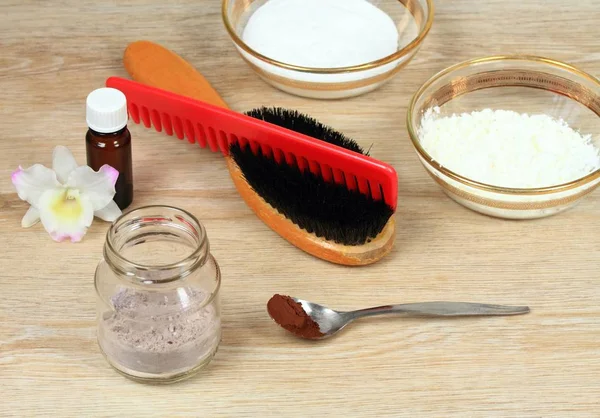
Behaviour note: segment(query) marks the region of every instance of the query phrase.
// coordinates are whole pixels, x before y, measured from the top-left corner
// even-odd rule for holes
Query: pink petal
[[[71,234],[71,242],[75,243],[80,242],[85,234],[80,232],[81,233],[77,233]]]
[[[66,240],[69,237],[68,234],[61,233],[54,231],[50,233],[51,238],[55,241],[58,242],[62,242]]]
[[[13,184],[14,186],[17,181],[18,183],[18,177],[23,174],[23,170],[21,166],[19,166],[18,169],[13,172],[11,176],[11,180]]]
[[[105,164],[98,170],[107,176],[111,181],[113,185],[114,187],[118,178],[119,174],[118,170],[107,164]]]
[[[36,164],[24,170],[20,165],[17,170],[12,173],[11,178],[13,184],[17,191],[19,198],[27,202],[32,206],[37,207],[40,197],[46,190],[55,189],[61,186],[54,171],[40,164]]]
[[[68,238],[73,243],[75,243],[80,242],[85,234],[80,232],[78,233],[69,234],[61,233],[55,231],[50,233],[51,238],[55,241],[58,242],[63,242],[67,240]]]

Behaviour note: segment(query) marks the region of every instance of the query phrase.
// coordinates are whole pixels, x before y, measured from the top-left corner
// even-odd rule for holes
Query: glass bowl
[[[363,63],[359,65],[335,68],[317,68],[303,67],[282,62],[262,55],[247,45],[242,39],[244,29],[251,15],[269,0],[222,0],[222,17],[226,28],[238,52],[250,67],[266,82],[283,91],[300,96],[321,99],[333,99],[357,96],[374,90],[389,80],[410,62],[416,53],[431,28],[433,20],[433,0],[367,0],[388,14],[396,24],[400,36],[397,52],[376,61]]]
[[[549,187],[525,189],[499,187],[479,182],[475,179],[462,176],[450,170],[434,160],[422,146],[417,135],[425,110],[438,106],[441,116],[481,110],[486,108],[511,110],[516,112],[534,114],[544,113],[556,119],[562,119],[572,128],[584,134],[591,134],[593,143],[600,148],[600,80],[568,64],[545,58],[529,56],[496,56],[477,59],[461,63],[442,71],[431,78],[415,93],[409,106],[407,118],[407,126],[412,143],[421,162],[433,180],[439,184],[447,195],[464,206],[481,213],[497,217],[512,219],[534,219],[556,214],[570,208],[595,189],[600,182],[600,169],[583,177],[565,184],[557,184]]]

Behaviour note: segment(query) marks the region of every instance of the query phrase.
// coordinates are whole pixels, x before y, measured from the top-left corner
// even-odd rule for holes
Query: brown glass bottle
[[[118,90],[110,88],[100,88],[89,94],[87,98],[86,121],[89,128],[86,135],[86,143],[87,165],[97,172],[103,165],[108,164],[119,172],[115,187],[116,191],[113,199],[121,210],[127,208],[133,200],[133,181],[131,136],[127,127],[128,117],[126,96]]]
[[[89,128],[86,137],[87,165],[96,171],[103,165],[107,164],[116,169],[119,173],[115,187],[116,193],[113,199],[120,209],[124,209],[130,205],[133,199],[133,178],[132,165],[131,136],[127,126],[118,131],[113,133],[99,133]]]

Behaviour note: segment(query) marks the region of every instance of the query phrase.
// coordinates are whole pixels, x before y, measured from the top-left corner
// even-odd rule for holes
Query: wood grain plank
[[[432,74],[459,61],[483,55],[519,53],[542,55],[573,63],[597,77],[600,73],[600,9],[596,0],[571,3],[554,0],[438,0],[432,31],[415,59],[395,79],[376,92],[354,99],[324,102],[290,96],[264,84],[236,54],[220,19],[220,2],[133,0],[125,2],[6,0],[0,4],[0,157],[0,290],[4,298],[0,306],[0,416],[174,416],[255,416],[532,417],[597,417],[600,410],[600,290],[597,259],[600,252],[600,194],[595,193],[576,208],[557,217],[529,222],[502,221],[474,214],[448,199],[423,171],[406,135],[405,115],[411,95]],[[343,131],[397,169],[400,180],[396,248],[378,264],[364,268],[346,268],[319,261],[290,246],[258,220],[237,195],[221,155],[133,125],[136,206],[164,203],[185,208],[198,216],[207,227],[213,253],[223,269],[223,342],[213,363],[196,378],[174,386],[156,387],[132,383],[111,370],[96,347],[93,272],[101,255],[107,224],[96,220],[82,244],[54,244],[39,225],[24,231],[19,224],[27,205],[19,200],[10,182],[10,174],[19,164],[50,163],[52,149],[58,144],[69,146],[79,161],[84,163],[85,96],[112,75],[126,76],[120,59],[128,42],[148,38],[178,52],[198,68],[236,111],[267,105],[283,106],[306,112]],[[293,338],[274,325],[266,313],[266,301],[277,291],[346,309],[393,303],[444,299],[530,305],[533,313],[523,317],[443,320],[384,318],[359,321],[333,340],[315,344]]]

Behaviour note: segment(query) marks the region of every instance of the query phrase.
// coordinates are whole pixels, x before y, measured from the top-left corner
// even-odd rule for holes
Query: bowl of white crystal
[[[450,67],[433,76],[412,97],[407,116],[407,128],[418,157],[428,173],[449,197],[466,207],[484,214],[509,219],[534,219],[556,214],[572,207],[596,189],[600,183],[600,80],[583,71],[560,61],[535,56],[496,56],[471,60]]]
[[[374,90],[393,78],[414,57],[428,33],[433,23],[433,0],[222,0],[222,17],[225,27],[241,57],[258,76],[271,85],[290,94],[317,99],[337,99],[360,95]]]

